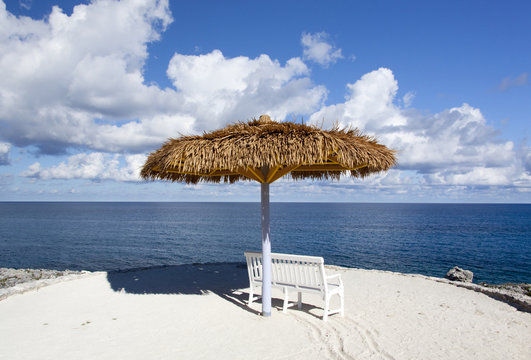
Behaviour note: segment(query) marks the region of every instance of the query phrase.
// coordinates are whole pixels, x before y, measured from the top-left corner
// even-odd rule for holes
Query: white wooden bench
[[[323,320],[326,321],[329,315],[339,313],[342,317],[344,314],[344,289],[340,274],[326,276],[324,265],[324,259],[320,257],[293,255],[287,254],[271,253],[271,287],[282,288],[284,297],[283,312],[286,312],[288,307],[295,305],[288,303],[289,291],[298,292],[298,301],[297,303],[299,310],[302,306],[302,293],[318,294],[324,299],[324,311]],[[255,288],[262,286],[262,253],[256,252],[244,252],[246,258],[250,284],[249,299],[248,304],[251,305],[253,301],[259,299],[259,296],[255,297]],[[333,295],[338,295],[340,298],[340,309],[330,310],[330,300]]]

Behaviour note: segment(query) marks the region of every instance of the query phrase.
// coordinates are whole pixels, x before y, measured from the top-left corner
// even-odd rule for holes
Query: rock
[[[22,269],[0,268],[0,289],[12,287],[18,284],[47,279],[51,279],[72,274],[79,274],[82,272],[76,271],[66,270],[62,271],[42,269]]]
[[[98,274],[85,271],[76,271],[66,270],[62,271],[43,269],[22,269],[0,268],[0,301],[1,301],[14,294],[19,294],[56,283],[75,279],[84,276],[89,276],[92,274]]]
[[[471,271],[462,269],[456,266],[448,271],[445,277],[446,278],[453,281],[468,282],[468,283],[472,282],[473,278],[473,272]]]
[[[517,294],[529,297],[531,297],[531,284],[527,283],[516,283],[494,284],[489,284],[482,282],[478,284],[484,287],[497,289],[504,290],[508,292],[516,295]]]

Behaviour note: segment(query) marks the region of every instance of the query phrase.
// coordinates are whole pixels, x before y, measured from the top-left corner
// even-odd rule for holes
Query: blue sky
[[[335,123],[357,127],[398,151],[399,165],[391,171],[362,180],[345,178],[338,182],[280,180],[272,186],[271,201],[426,202],[531,202],[531,153],[528,140],[531,111],[531,48],[530,3],[526,1],[329,1],[221,1],[105,0],[94,1],[0,0],[0,201],[259,201],[259,185],[249,182],[227,185],[147,183],[138,180],[138,170],[147,155],[170,137],[216,129],[234,121],[245,120],[267,113],[277,120],[300,119],[327,127]]]

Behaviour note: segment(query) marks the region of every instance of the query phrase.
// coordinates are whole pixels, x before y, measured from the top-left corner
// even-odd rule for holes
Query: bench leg
[[[289,295],[287,287],[284,287],[284,295],[283,312],[286,313],[287,311],[289,297]]]
[[[323,321],[327,321],[329,310],[329,306],[330,298],[327,296],[325,296],[325,304],[324,308]]]
[[[253,291],[253,287],[251,284],[249,292],[249,298],[248,305],[250,306],[252,304],[253,300],[253,295],[254,297]]]
[[[302,309],[302,292],[298,292],[298,308],[299,310]]]

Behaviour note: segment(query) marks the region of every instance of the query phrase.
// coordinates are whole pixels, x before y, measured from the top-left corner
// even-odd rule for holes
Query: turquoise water
[[[531,282],[531,205],[473,204],[381,204],[309,203],[271,203],[271,231],[273,252],[280,252],[323,256],[327,264],[442,276],[455,265],[474,271],[475,280],[493,283],[514,282]],[[260,205],[256,203],[0,203],[0,267],[103,270],[119,270],[166,265],[204,263],[244,262],[243,250],[261,250]]]

